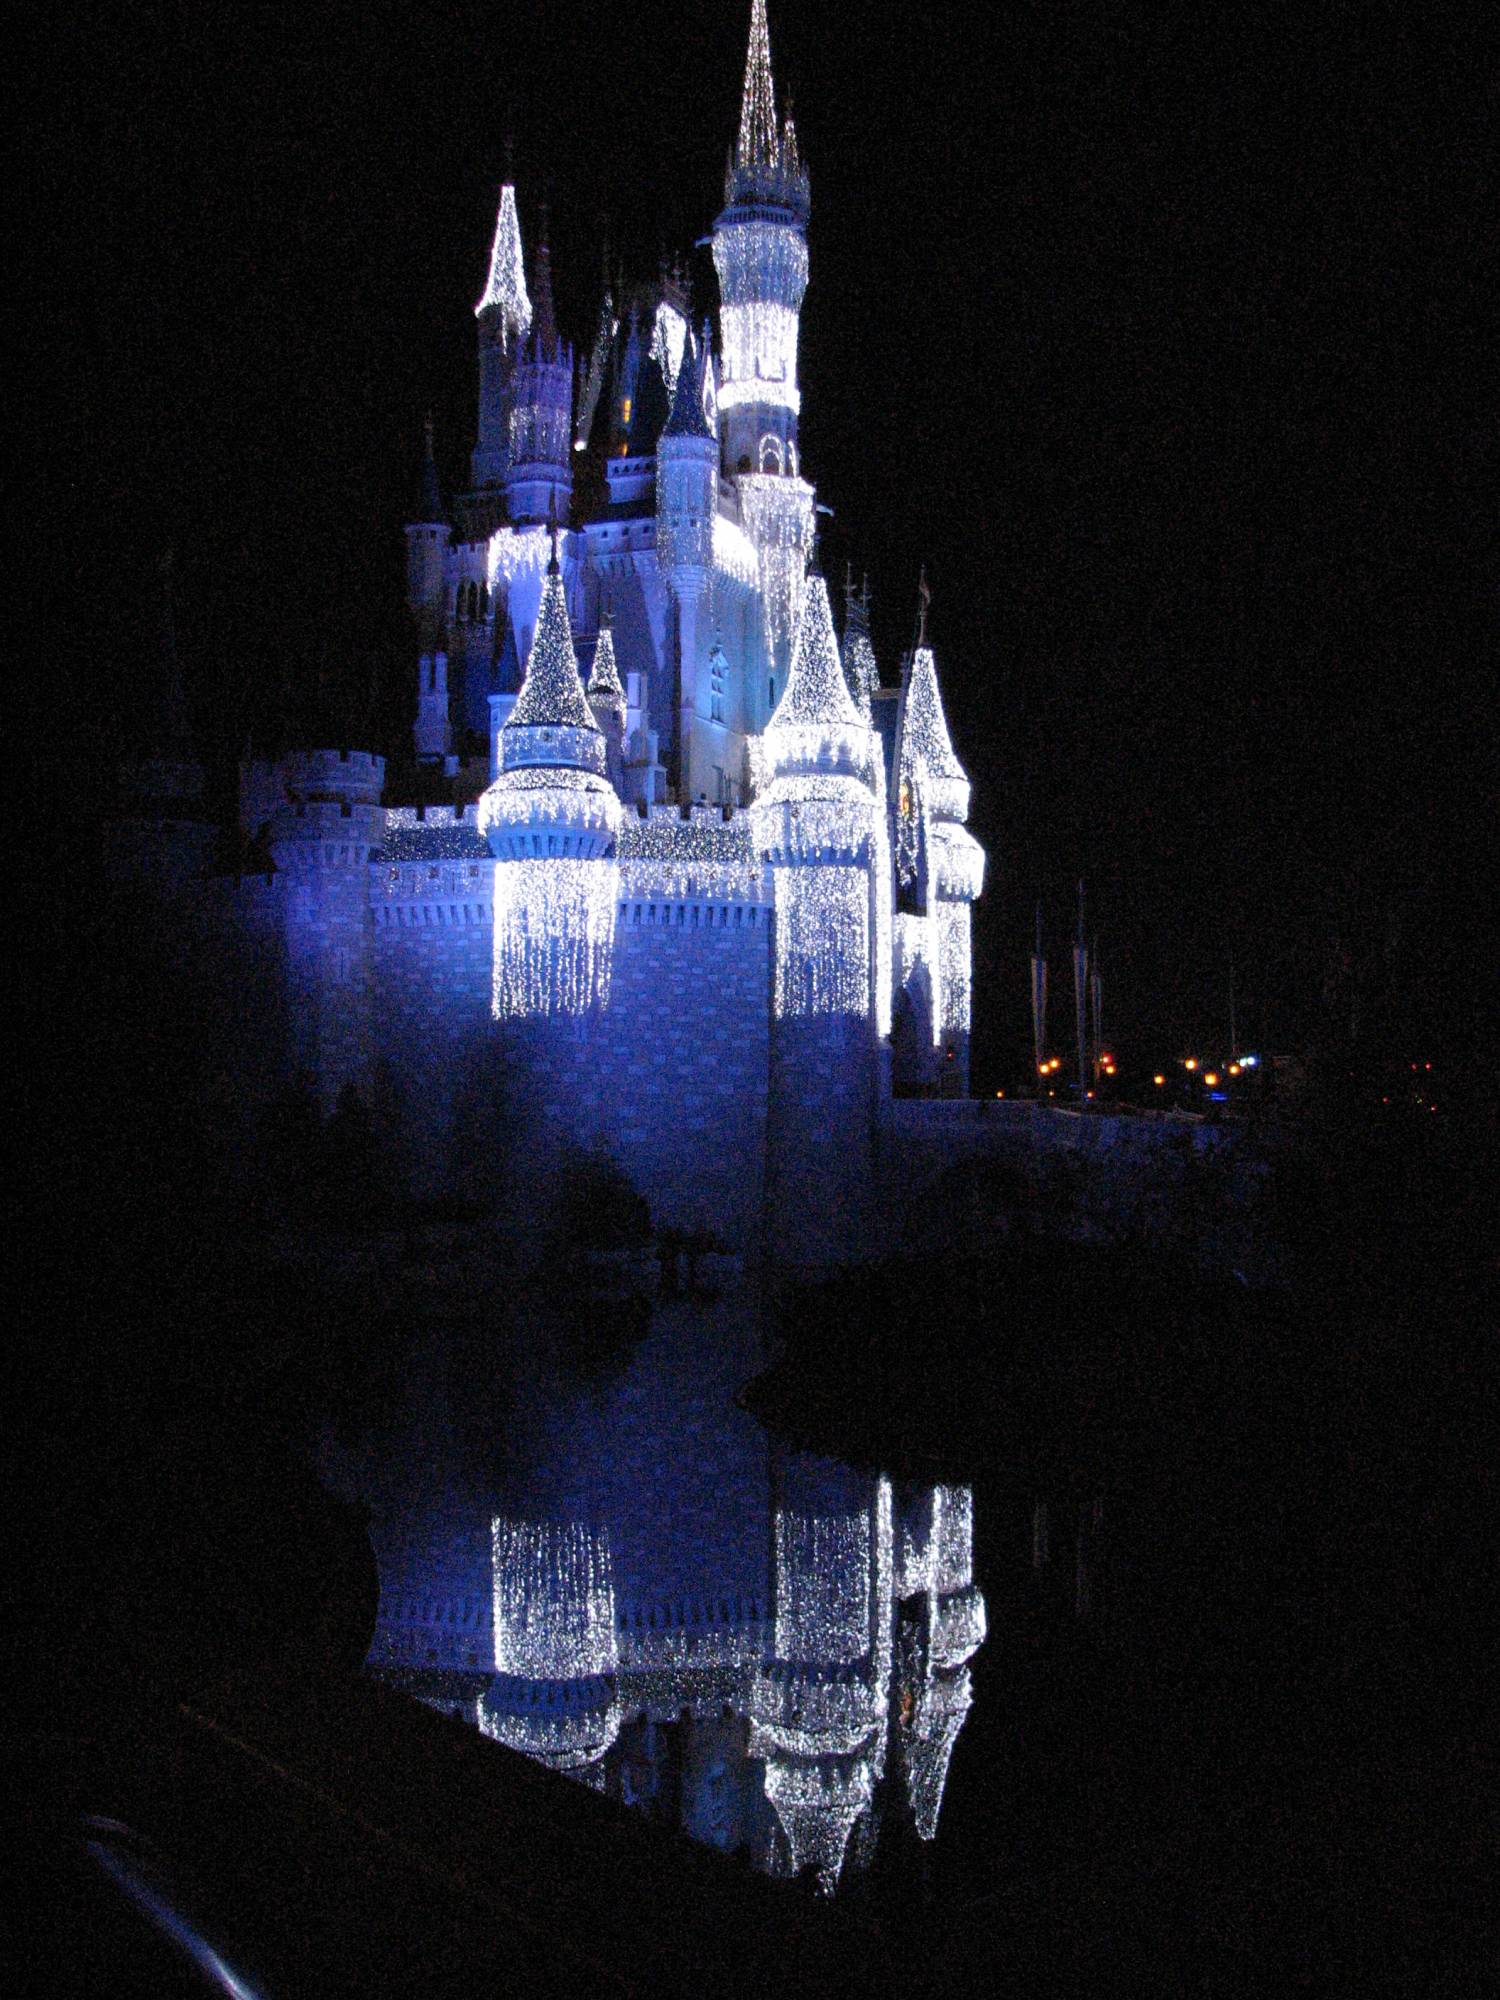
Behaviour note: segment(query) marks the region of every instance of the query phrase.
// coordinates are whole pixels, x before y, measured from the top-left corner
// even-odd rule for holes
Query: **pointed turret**
[[[618,790],[623,783],[623,748],[627,709],[626,695],[618,673],[611,625],[607,613],[601,625],[586,691],[589,705],[606,743],[607,774]]]
[[[508,181],[502,188],[485,289],[475,307],[475,315],[482,320],[488,314],[495,315],[496,328],[505,344],[513,348],[525,339],[532,321],[532,306],[527,290],[514,184]]]
[[[925,955],[933,996],[931,1016],[942,1061],[937,1085],[946,1094],[967,1095],[971,981],[970,906],[981,892],[986,854],[966,828],[971,787],[951,742],[932,649],[927,642],[928,591],[924,571],[916,648],[904,668],[896,728],[893,844],[897,862],[898,892],[905,913],[925,928],[909,940],[909,960]]]
[[[726,175],[725,208],[714,225],[713,252],[721,290],[722,377],[717,401],[722,414],[723,468],[727,474],[797,473],[796,431],[800,402],[796,368],[799,313],[807,281],[806,226],[809,214],[809,184],[789,125],[783,134],[777,128],[764,0],[754,0],[738,140]]]
[[[872,722],[872,698],[880,687],[879,672],[869,634],[869,609],[868,586],[861,592],[855,589],[852,568],[846,573],[845,594],[846,619],[843,646],[843,664],[852,699],[863,721]]]
[[[492,1007],[496,1018],[581,1013],[608,1003],[615,886],[614,845],[622,815],[619,797],[608,777],[606,740],[584,695],[570,628],[554,530],[553,548],[525,679],[512,711],[498,732],[498,774],[480,801],[478,823],[497,861]]]
[[[544,215],[535,253],[536,301],[530,336],[514,366],[511,384],[506,492],[512,521],[520,524],[567,518],[571,496],[573,349],[559,335],[553,306],[549,243]]]
[[[474,309],[478,320],[479,374],[478,422],[470,472],[476,487],[498,486],[504,479],[508,456],[508,402],[511,376],[532,321],[532,307],[527,291],[514,185],[508,180],[502,188],[486,286]]]
[[[703,396],[703,376],[694,339],[689,332],[678,368],[670,413],[661,438],[694,438],[713,441],[715,435],[707,419]]]
[[[581,680],[568,615],[555,540],[544,587],[539,616],[522,687],[502,737],[505,768],[510,769],[534,761],[549,764],[561,761],[554,755],[531,759],[521,738],[533,730],[577,730],[598,733]]]
[[[812,729],[834,733],[860,729],[860,718],[852,700],[839,655],[825,580],[815,569],[807,576],[799,640],[786,686],[767,727],[767,738],[789,736],[792,731]]]
[[[780,206],[805,221],[808,210],[808,180],[800,162],[790,116],[783,131],[778,132],[765,0],[753,0],[751,24],[738,136],[726,177],[726,206],[747,204]]]

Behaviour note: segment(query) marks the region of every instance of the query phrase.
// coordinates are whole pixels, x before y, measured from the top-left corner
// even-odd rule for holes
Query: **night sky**
[[[1468,975],[1480,906],[1459,885],[1484,814],[1473,759],[1493,696],[1491,542],[1478,488],[1491,434],[1478,412],[1481,122],[1457,8],[1344,7],[1294,26],[1277,10],[1071,3],[883,14],[787,0],[770,10],[777,91],[791,94],[814,195],[801,362],[804,466],[826,504],[825,568],[869,570],[885,678],[912,637],[918,562],[928,563],[940,671],[992,873],[976,918],[976,1088],[1019,1079],[1029,1050],[1025,963],[1035,898],[1045,897],[1059,993],[1073,882],[1086,875],[1101,944],[1109,1037],[1137,1067],[1223,1035],[1226,962],[1238,962],[1242,1038],[1291,1047],[1314,1026],[1333,934],[1400,995],[1379,1017],[1387,1041],[1464,1036],[1477,1017]],[[474,318],[509,135],[527,237],[549,192],[560,319],[583,344],[598,312],[601,223],[630,270],[687,252],[700,312],[716,299],[706,250],[738,107],[749,2],[395,7],[373,0],[295,9],[83,8],[48,30],[45,105],[26,146],[43,207],[22,254],[46,375],[28,474],[51,547],[74,552],[32,573],[64,699],[87,756],[126,724],[147,638],[153,558],[176,544],[182,662],[207,750],[223,758],[274,720],[287,672],[332,679],[375,710],[388,747],[407,727],[401,526],[414,486],[423,410],[435,410],[445,481],[459,484],[472,436]]]

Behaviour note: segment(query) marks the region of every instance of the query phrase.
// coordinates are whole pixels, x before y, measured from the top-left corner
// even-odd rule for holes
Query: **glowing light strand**
[[[513,184],[507,183],[502,188],[485,289],[474,309],[476,317],[491,309],[497,309],[506,344],[524,339],[531,325],[532,310],[524,276],[524,261]]]
[[[608,1534],[575,1521],[527,1521],[498,1516],[492,1522],[495,1670],[531,1681],[573,1681],[613,1672],[616,1660],[613,1573]]]
[[[612,980],[618,872],[613,859],[508,859],[495,869],[492,1010],[496,1019],[582,1014],[609,1006]]]

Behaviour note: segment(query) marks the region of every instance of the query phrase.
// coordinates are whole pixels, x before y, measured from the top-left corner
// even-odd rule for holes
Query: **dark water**
[[[900,1480],[781,1443],[735,1400],[764,1364],[760,1319],[746,1291],[656,1301],[639,1342],[580,1371],[565,1330],[539,1310],[509,1329],[510,1380],[501,1436],[486,1437],[463,1419],[464,1387],[435,1335],[427,1381],[409,1397],[402,1433],[328,1449],[326,1474],[373,1505],[381,1610],[367,1669],[553,1770],[779,1877],[809,1873],[826,1892],[867,1874],[884,1839],[932,1841],[972,1700],[970,1663],[985,1640],[985,1603],[973,1571],[973,1491],[968,1484]]]

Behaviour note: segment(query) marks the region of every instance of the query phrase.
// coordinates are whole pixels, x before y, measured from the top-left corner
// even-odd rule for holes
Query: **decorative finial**
[[[547,529],[550,539],[550,555],[547,572],[549,576],[560,574],[559,553],[559,532],[556,513],[556,499],[555,492],[549,492]]]
[[[927,622],[931,596],[924,563],[920,569],[918,589],[919,602],[918,630],[916,643],[919,648],[924,647],[928,644],[927,633]]]

